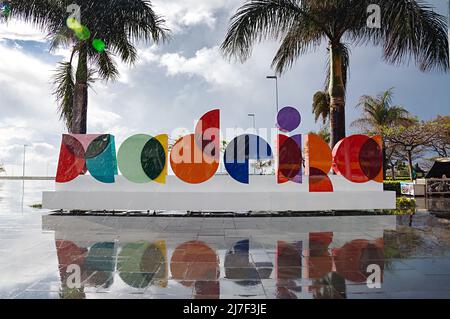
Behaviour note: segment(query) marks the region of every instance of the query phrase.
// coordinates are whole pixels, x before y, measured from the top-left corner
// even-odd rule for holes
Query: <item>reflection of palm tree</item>
[[[125,63],[133,63],[138,59],[137,50],[131,42],[141,40],[157,42],[166,38],[167,31],[163,26],[164,22],[153,10],[149,1],[145,0],[123,0],[119,1],[109,0],[78,0],[77,4],[81,7],[81,24],[87,27],[91,33],[91,37],[86,41],[79,40],[67,26],[65,20],[69,17],[66,8],[74,2],[70,0],[53,1],[49,0],[33,1],[11,0],[14,15],[34,23],[49,34],[52,50],[62,47],[70,47],[71,56],[69,61],[60,63],[55,78],[56,89],[54,93],[58,102],[60,115],[71,133],[86,133],[87,124],[88,87],[94,80],[94,75],[106,81],[115,79],[120,75],[113,57],[117,55]],[[107,50],[98,53],[90,43],[94,38],[100,39],[106,42]],[[75,55],[79,56],[75,76],[72,63]]]
[[[424,245],[424,240],[417,231],[410,227],[397,226],[397,230],[393,231],[384,231],[384,249],[385,265],[386,269],[392,269],[392,262],[396,259],[404,259],[408,258],[413,255],[417,254],[417,250],[421,249]],[[402,219],[407,218],[409,219],[409,216],[398,216]]]
[[[313,291],[313,295],[315,299],[346,299],[346,285],[345,280],[342,276],[335,272],[331,272],[320,279],[313,280],[313,285],[314,289]]]
[[[272,63],[278,74],[291,67],[299,56],[316,49],[325,41],[328,45],[329,64],[328,71],[327,91],[330,102],[330,130],[332,147],[345,136],[345,104],[346,80],[349,63],[349,45],[345,41],[358,45],[370,43],[383,46],[383,57],[387,62],[395,64],[409,61],[412,57],[424,72],[435,67],[442,70],[448,70],[448,41],[445,17],[433,12],[431,7],[421,1],[403,0],[363,0],[359,1],[345,0],[317,1],[313,0],[248,0],[233,17],[227,34],[221,48],[227,56],[236,56],[243,61],[248,58],[255,43],[268,38],[281,40],[281,45]],[[370,4],[380,5],[383,20],[381,28],[367,28],[367,9]]]
[[[69,288],[65,282],[63,282],[59,293],[59,297],[62,299],[85,299],[86,297],[84,290],[84,285],[80,288]]]

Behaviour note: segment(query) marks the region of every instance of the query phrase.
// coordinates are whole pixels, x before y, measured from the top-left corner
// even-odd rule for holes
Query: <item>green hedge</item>
[[[410,181],[410,180],[409,176],[397,176],[395,180],[394,179],[394,183],[396,181]],[[393,177],[387,176],[386,179],[386,181],[390,181],[391,183],[393,181],[392,178]]]
[[[397,180],[395,181],[384,181],[384,190],[387,191],[395,191],[398,196],[401,195],[401,189],[400,185],[401,181],[397,181]]]

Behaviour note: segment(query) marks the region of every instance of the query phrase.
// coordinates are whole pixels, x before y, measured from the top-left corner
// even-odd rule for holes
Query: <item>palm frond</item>
[[[56,99],[58,107],[58,111],[60,118],[65,124],[67,128],[69,128],[72,120],[73,104],[73,97],[75,85],[74,81],[73,68],[71,62],[60,62],[55,72],[53,84],[55,85],[55,90],[52,92]]]
[[[113,81],[117,79],[119,75],[119,72],[117,68],[117,65],[109,51],[104,51],[93,56],[93,62],[96,67],[96,72],[102,80],[108,81],[112,80]]]
[[[367,118],[360,118],[355,120],[349,125],[352,127],[353,127],[368,131],[367,130],[367,127],[369,127],[373,126],[373,121]]]
[[[353,39],[357,39],[357,43],[366,43],[371,42],[376,45],[382,45],[383,49],[383,58],[389,63],[396,65],[413,62],[418,65],[421,71],[428,71],[434,69],[444,71],[448,71],[449,67],[449,59],[447,21],[446,17],[435,12],[434,7],[421,0],[361,0],[369,3],[378,4],[381,9],[382,22],[381,29],[371,29],[360,26],[352,31]]]
[[[315,119],[316,124],[320,117],[321,119],[322,117],[322,121],[323,125],[325,125],[329,117],[330,113],[330,97],[328,93],[329,92],[320,91],[315,93],[313,97],[313,102],[312,109]]]
[[[297,58],[301,55],[318,48],[325,37],[324,33],[310,20],[306,19],[301,19],[289,30],[283,39],[281,45],[274,58],[272,64],[278,74],[282,74],[286,69],[291,67]]]
[[[249,0],[241,7],[231,19],[231,23],[224,41],[221,46],[221,50],[227,58],[235,57],[239,59],[243,62],[251,55],[253,45],[257,42],[267,39],[279,39],[287,35],[293,26],[297,26],[302,24],[301,20],[307,20],[318,28],[321,28],[324,33],[328,33],[325,27],[310,12],[308,5],[309,1],[293,0]]]
[[[67,17],[66,9],[67,5],[63,6],[63,1],[57,0],[42,0],[38,1],[22,0],[9,0],[12,11],[12,16],[19,18],[38,27],[41,31],[49,32],[49,31],[56,21],[63,21],[65,17]]]
[[[123,62],[133,64],[136,62],[138,57],[136,48],[133,46],[125,36],[123,36],[122,39],[118,40],[110,45],[109,46],[109,50],[112,52],[117,53]]]
[[[67,28],[63,28],[59,30],[54,34],[54,35],[49,38],[50,46],[49,44],[49,49],[50,51],[54,51],[61,47],[68,47],[76,42],[75,37],[74,39],[73,31]]]
[[[87,16],[88,20],[87,25],[92,27],[99,36],[103,36],[111,45],[114,43],[118,45],[123,42],[123,35],[125,35],[129,41],[137,42],[142,40],[146,42],[152,41],[157,43],[167,41],[170,37],[170,31],[165,26],[165,20],[154,12],[151,2],[146,0],[124,0],[116,1],[112,0],[102,1],[94,1],[90,0],[91,7]],[[102,11],[101,19],[92,15],[97,14]],[[113,24],[117,27],[112,28]]]

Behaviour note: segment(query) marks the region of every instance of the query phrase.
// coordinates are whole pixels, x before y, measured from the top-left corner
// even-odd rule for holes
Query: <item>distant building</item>
[[[426,177],[427,178],[450,178],[450,158],[439,158],[437,159],[436,159],[434,164],[433,166],[428,173]]]

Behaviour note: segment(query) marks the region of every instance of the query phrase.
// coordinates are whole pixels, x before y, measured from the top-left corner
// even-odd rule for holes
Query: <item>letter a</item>
[[[380,29],[381,27],[381,10],[380,6],[375,4],[372,4],[367,7],[367,12],[369,15],[367,21],[367,27],[370,28],[376,28]]]
[[[371,273],[368,277],[366,282],[369,289],[377,288],[377,289],[381,288],[381,269],[379,265],[375,264],[372,264],[367,267],[367,273]]]

